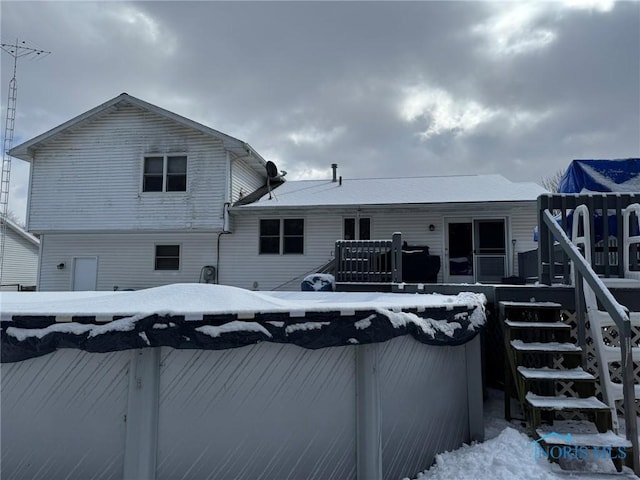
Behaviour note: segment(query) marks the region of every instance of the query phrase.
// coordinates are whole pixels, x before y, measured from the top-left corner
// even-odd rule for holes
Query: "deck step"
[[[561,353],[578,353],[582,352],[582,348],[572,343],[546,342],[524,342],[521,340],[511,340],[511,345],[516,351],[525,352]]]
[[[500,301],[500,305],[510,308],[529,309],[529,308],[538,309],[558,309],[563,308],[561,304],[553,302],[527,302],[505,301]]]
[[[522,377],[528,380],[554,380],[558,381],[562,380],[573,381],[590,381],[595,380],[595,377],[591,374],[585,371],[580,367],[572,369],[552,369],[547,367],[541,368],[527,368],[519,365],[518,370]]]
[[[565,323],[561,322],[541,322],[537,321],[533,322],[505,320],[505,324],[511,328],[525,328],[548,329],[571,330],[571,326]]]
[[[548,445],[566,445],[586,447],[601,447],[624,448],[631,448],[631,442],[625,438],[610,431],[603,433],[599,433],[593,422],[579,421],[557,421],[552,425],[543,425],[536,429],[537,438]]]
[[[595,397],[581,398],[558,396],[542,396],[529,392],[526,395],[526,400],[532,407],[544,410],[552,410],[559,411],[563,410],[600,411],[609,411],[609,407]]]

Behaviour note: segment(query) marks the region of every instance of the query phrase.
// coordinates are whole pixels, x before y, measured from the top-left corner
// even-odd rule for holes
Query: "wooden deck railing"
[[[340,240],[335,243],[335,274],[337,282],[368,283],[400,283],[402,278],[402,242],[400,233],[394,233],[391,240]]]
[[[602,225],[596,232],[596,228],[591,228],[591,258],[596,259],[592,267],[596,274],[605,277],[624,277],[624,266],[618,254],[623,244],[623,216],[622,211],[631,204],[640,203],[640,194],[634,193],[595,193],[591,194],[550,194],[538,196],[538,220],[539,236],[538,259],[538,277],[541,283],[547,284],[556,283],[571,284],[571,273],[569,257],[564,250],[556,248],[557,239],[546,224],[544,218],[545,211],[549,211],[557,220],[564,232],[569,232],[571,228],[569,224],[569,214],[580,205],[586,205],[592,217],[597,215],[602,218]],[[616,227],[608,223],[608,215],[615,216],[618,220]],[[596,235],[601,236],[602,240],[596,242]]]

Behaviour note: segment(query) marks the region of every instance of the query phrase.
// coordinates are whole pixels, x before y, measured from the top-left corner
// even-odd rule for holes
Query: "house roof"
[[[76,128],[95,119],[100,116],[115,110],[122,105],[128,104],[153,113],[174,121],[182,125],[199,131],[206,135],[214,137],[222,141],[225,147],[232,152],[242,157],[250,165],[261,173],[265,173],[266,162],[250,145],[243,141],[184,117],[134,97],[126,93],[122,93],[116,97],[52,129],[13,148],[8,152],[12,156],[27,161],[32,161],[34,151],[58,135],[72,128]]]
[[[0,224],[6,222],[7,227],[14,231],[18,235],[23,238],[37,247],[40,245],[40,240],[33,235],[27,232],[21,227],[12,221],[8,219],[4,219],[0,218]]]
[[[542,187],[532,182],[522,183],[513,182],[498,174],[485,175],[443,176],[398,178],[382,178],[344,179],[342,183],[329,180],[317,180],[287,181],[273,191],[270,200],[268,194],[252,204],[233,207],[239,209],[254,209],[282,207],[393,205],[489,202],[534,201],[539,195],[549,193]]]

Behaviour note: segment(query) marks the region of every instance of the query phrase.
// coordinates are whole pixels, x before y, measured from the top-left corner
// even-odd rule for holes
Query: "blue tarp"
[[[640,158],[607,160],[603,159],[593,159],[573,160],[560,180],[558,187],[558,193],[618,192],[623,193],[640,192]],[[592,222],[597,242],[603,239],[603,215],[595,214]],[[617,232],[617,218],[610,215],[608,219],[609,232]],[[573,219],[573,212],[569,212],[567,216],[567,224],[566,233],[571,238],[571,227]],[[534,241],[538,242],[538,226],[534,230]]]
[[[608,160],[573,160],[559,183],[558,193],[603,192],[640,192],[640,158],[628,158],[630,159]]]

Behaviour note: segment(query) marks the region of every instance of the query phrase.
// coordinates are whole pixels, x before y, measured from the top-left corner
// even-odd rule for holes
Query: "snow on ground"
[[[616,473],[612,463],[608,460],[600,461],[596,464],[583,464],[571,465],[572,471],[561,470],[559,465],[550,463],[544,458],[536,458],[532,439],[525,434],[525,429],[520,422],[508,423],[503,416],[503,393],[495,390],[489,390],[485,406],[485,442],[466,445],[457,450],[437,455],[435,463],[430,469],[419,474],[416,480],[557,480],[577,479],[602,480],[622,479],[626,480],[637,479],[631,470],[625,467],[621,474]]]

